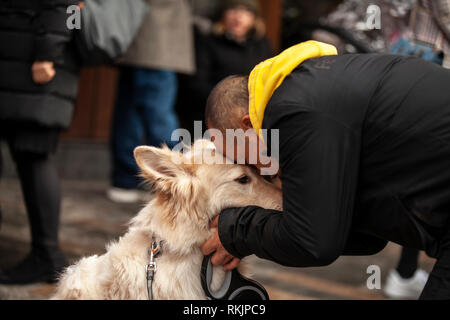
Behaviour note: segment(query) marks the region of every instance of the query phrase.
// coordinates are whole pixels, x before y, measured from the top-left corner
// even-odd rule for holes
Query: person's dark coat
[[[418,58],[371,54],[359,55],[355,54],[317,58],[305,61],[290,74],[272,96],[264,112],[262,129],[279,129],[279,154],[281,177],[283,188],[283,213],[255,207],[229,208],[219,216],[218,231],[221,242],[227,251],[239,258],[252,254],[289,266],[307,267],[329,264],[341,255],[373,254],[382,249],[389,240],[404,246],[425,250],[432,257],[440,257],[450,250],[450,96],[448,88],[450,71]]]
[[[79,69],[76,51],[72,40],[72,31],[67,28],[66,21],[69,16],[67,12],[68,6],[80,2],[75,0],[0,0],[0,123],[19,123],[48,128],[61,129],[67,128],[71,122],[77,93]],[[34,61],[53,61],[55,65],[56,75],[48,84],[37,84],[33,82],[31,67]]]
[[[192,76],[184,76],[180,78],[180,90],[177,108],[182,121],[187,127],[192,126],[193,120],[202,120],[205,106],[209,94],[216,84],[228,76],[248,74],[260,62],[271,57],[273,53],[270,43],[266,37],[255,35],[250,37],[247,41],[240,43],[222,33],[203,34],[199,30],[195,29],[195,41],[197,73]]]

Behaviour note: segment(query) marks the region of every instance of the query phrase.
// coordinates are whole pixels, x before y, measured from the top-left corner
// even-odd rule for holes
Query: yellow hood
[[[299,64],[308,59],[331,55],[336,55],[337,51],[335,47],[331,45],[311,40],[298,44],[287,49],[277,56],[262,62],[255,67],[250,74],[248,86],[249,92],[249,116],[254,129],[259,136],[262,125],[263,119],[265,109],[270,99],[275,91],[282,83],[287,75],[289,75]]]

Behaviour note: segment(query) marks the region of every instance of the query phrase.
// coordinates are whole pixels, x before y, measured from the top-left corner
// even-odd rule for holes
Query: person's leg
[[[58,239],[59,219],[60,215],[61,197],[60,183],[57,171],[49,156],[23,152],[15,154],[15,158],[19,176],[21,181],[23,194],[28,214],[29,219],[31,223],[32,247],[33,250],[44,251],[50,255],[59,251]]]
[[[29,283],[37,281],[54,281],[57,273],[67,265],[63,254],[59,248],[58,237],[61,198],[60,183],[56,169],[48,154],[37,154],[29,152],[21,152],[12,150],[13,156],[16,163],[26,207],[31,230],[32,248],[31,252],[18,266],[6,271],[0,280],[1,283]]]
[[[121,68],[118,90],[115,106],[111,138],[112,160],[112,183],[113,187],[124,189],[134,189],[138,188],[140,181],[138,177],[138,170],[133,153],[134,149],[141,144],[144,136],[144,132],[142,123],[137,112],[135,101],[136,89],[136,76],[135,78],[136,68]]]
[[[384,287],[384,292],[388,297],[396,299],[417,299],[422,291],[427,281],[428,275],[424,270],[418,268],[418,259],[420,251],[412,248],[403,247],[402,250],[399,262],[395,270],[391,270],[388,275]]]
[[[146,137],[146,142],[148,145],[159,146],[164,142],[171,148],[178,143],[175,141],[171,141],[171,136],[173,131],[178,128],[179,124],[174,108],[177,91],[177,77],[175,73],[170,71],[145,69],[139,69],[137,72],[137,87],[136,102],[139,108],[140,113],[144,122]]]
[[[420,251],[416,249],[412,248],[403,247],[400,259],[396,269],[400,276],[404,279],[408,279],[414,276],[418,266],[418,259]]]

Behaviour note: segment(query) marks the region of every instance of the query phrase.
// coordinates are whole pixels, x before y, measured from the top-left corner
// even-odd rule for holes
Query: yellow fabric
[[[308,59],[337,54],[336,48],[332,45],[311,40],[290,47],[277,56],[262,62],[255,67],[250,74],[248,86],[249,92],[249,116],[254,129],[259,136],[262,125],[263,119],[265,109],[270,99],[275,91],[282,83],[287,75],[289,75],[299,64]]]

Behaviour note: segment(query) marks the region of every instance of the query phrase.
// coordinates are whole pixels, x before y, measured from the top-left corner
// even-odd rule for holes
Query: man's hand
[[[217,230],[213,236],[204,243],[201,248],[203,254],[208,255],[215,251],[211,259],[211,263],[216,266],[220,265],[224,265],[224,270],[231,270],[237,267],[240,263],[240,259],[234,257],[222,246]],[[219,217],[217,216],[210,224],[210,228],[218,228],[218,221]]]
[[[34,82],[38,84],[44,84],[50,82],[54,77],[56,73],[53,62],[45,61],[37,61],[33,63],[32,68],[32,77]]]

